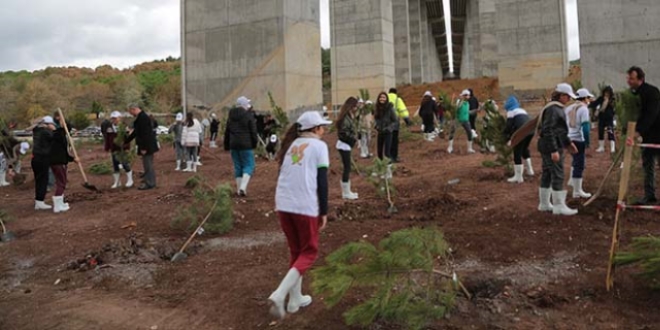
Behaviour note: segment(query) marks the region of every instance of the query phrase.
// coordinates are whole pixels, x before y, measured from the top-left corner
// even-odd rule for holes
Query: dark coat
[[[51,154],[53,141],[53,132],[47,128],[42,126],[36,126],[33,130],[33,149],[32,149],[34,157],[38,157],[42,158],[49,159]]]
[[[125,142],[130,143],[134,138],[138,147],[138,154],[141,155],[143,150],[147,152],[144,154],[153,154],[159,150],[155,133],[153,129],[153,123],[149,116],[143,111],[141,111],[136,118],[133,125],[133,130]]]
[[[399,121],[395,111],[391,103],[386,103],[386,109],[382,115],[378,118],[378,112],[375,117],[375,129],[380,133],[391,133],[399,128]]]
[[[615,113],[614,104],[615,106],[615,100],[614,98],[610,98],[610,100],[606,109],[600,109],[599,112],[598,117],[601,119],[605,121],[609,121],[613,120]],[[595,110],[604,103],[604,98],[605,97],[601,96],[593,102],[589,104],[589,108]]]
[[[352,117],[350,115],[346,115],[343,120],[338,130],[338,136],[339,140],[347,144],[352,148],[354,147],[357,140],[357,131],[356,120]]]
[[[420,117],[424,120],[430,120],[432,121],[435,117],[437,110],[437,104],[435,101],[431,100],[424,103],[422,104],[420,108],[419,113]]]
[[[510,140],[512,136],[515,132],[526,124],[530,119],[528,114],[520,112],[511,117],[507,117],[506,126],[503,133],[506,140]],[[531,130],[528,135],[529,136],[534,135],[535,131]]]
[[[50,160],[51,165],[65,165],[72,161],[73,161],[73,157],[70,156],[68,152],[68,142],[65,131],[63,127],[58,127],[53,133],[52,146]]]
[[[256,121],[254,115],[239,106],[231,109],[228,115],[227,125],[225,130],[224,141],[224,150],[251,150],[256,148],[258,139],[257,136]]]
[[[215,118],[213,118],[210,124],[210,132],[213,133],[218,133],[219,129],[220,122]]]
[[[638,89],[632,92],[640,96],[641,102],[641,107],[639,116],[637,122],[636,131],[643,137],[643,143],[660,144],[660,92],[657,87],[654,86],[644,82]]]
[[[569,146],[572,143],[568,136],[568,127],[564,110],[564,108],[559,102],[553,102],[546,106],[541,119],[541,127],[538,142],[538,149],[541,154],[551,154]]]

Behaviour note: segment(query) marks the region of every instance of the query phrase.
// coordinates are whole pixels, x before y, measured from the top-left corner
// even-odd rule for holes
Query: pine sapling
[[[509,166],[512,153],[512,148],[507,146],[507,141],[505,138],[503,133],[506,126],[506,119],[498,110],[494,102],[490,102],[490,100],[485,103],[484,108],[485,114],[483,127],[480,132],[482,139],[480,139],[483,148],[490,149],[489,147],[494,147],[497,157],[495,161],[496,164],[502,166]]]
[[[223,234],[229,231],[233,228],[233,214],[232,189],[229,184],[221,184],[212,189],[207,185],[198,186],[193,192],[193,200],[187,207],[181,208],[172,223],[172,228],[183,229],[189,231],[194,230],[199,224],[207,213],[211,210],[211,215],[203,227],[204,231],[213,234]]]
[[[646,280],[648,285],[655,289],[660,289],[660,238],[651,236],[647,237],[640,237],[634,238],[628,250],[628,251],[617,253],[614,259],[614,264],[619,266],[632,265],[638,265],[641,270],[638,275],[643,279]]]
[[[349,325],[368,326],[378,321],[393,322],[401,325],[407,329],[423,329],[429,322],[445,317],[453,307],[459,282],[437,268],[441,265],[447,265],[449,255],[449,247],[441,232],[436,229],[410,228],[394,232],[388,237],[380,241],[377,246],[365,241],[355,242],[344,245],[326,257],[326,264],[312,271],[313,280],[312,287],[315,293],[323,295],[326,303],[330,308],[338,304],[350,290],[365,295],[361,303],[351,308],[343,314],[345,322]]]
[[[117,135],[113,142],[115,145],[120,147],[120,151],[114,151],[113,154],[117,159],[121,163],[131,163],[135,154],[131,152],[130,143],[129,148],[125,149],[124,148],[129,135],[127,127],[124,123],[120,123],[117,129]]]

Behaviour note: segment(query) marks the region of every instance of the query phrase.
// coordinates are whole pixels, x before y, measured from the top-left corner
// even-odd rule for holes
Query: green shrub
[[[96,163],[91,165],[89,169],[89,172],[95,175],[105,175],[112,174],[113,172],[113,168],[111,163],[109,162],[99,162],[101,163]]]
[[[642,271],[637,274],[646,281],[649,286],[655,289],[660,288],[660,238],[649,236],[647,237],[638,237],[633,239],[628,251],[617,253],[614,259],[614,264],[619,266],[632,265],[638,265]]]

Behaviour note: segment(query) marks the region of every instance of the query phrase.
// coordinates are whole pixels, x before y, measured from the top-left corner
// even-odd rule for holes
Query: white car
[[[164,134],[168,134],[169,128],[165,126],[159,125],[155,130],[156,134],[159,135]]]

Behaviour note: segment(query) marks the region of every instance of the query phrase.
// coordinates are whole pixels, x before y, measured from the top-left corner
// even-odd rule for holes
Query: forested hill
[[[128,103],[137,102],[151,112],[174,112],[180,109],[181,97],[180,59],[169,57],[167,59],[143,63],[127,69],[119,70],[108,65],[100,66],[95,69],[72,67],[51,67],[33,72],[23,71],[10,71],[0,73],[0,117],[6,121],[21,127],[34,119],[53,112],[58,107],[64,110],[70,115],[78,115],[119,110],[125,110]]]

